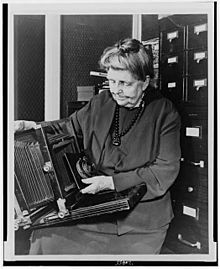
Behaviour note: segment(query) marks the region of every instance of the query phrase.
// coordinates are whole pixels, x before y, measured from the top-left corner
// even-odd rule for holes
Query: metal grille
[[[14,59],[15,67],[14,71],[15,79],[15,119],[24,119],[38,121],[44,120],[44,99],[45,63],[45,15],[16,15],[14,18]]]
[[[61,118],[66,116],[66,103],[72,101],[77,101],[77,86],[83,86],[96,85],[96,78],[90,76],[89,74],[91,70],[99,69],[98,63],[100,56],[105,48],[112,45],[121,38],[130,37],[132,36],[132,15],[63,15],[61,21]]]

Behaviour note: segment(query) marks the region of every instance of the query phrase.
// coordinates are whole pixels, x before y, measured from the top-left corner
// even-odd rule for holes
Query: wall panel
[[[108,46],[110,46],[120,39],[123,38],[132,36],[132,15],[63,15],[61,19],[61,118],[67,116],[65,112],[67,103],[68,102],[77,100],[77,86],[82,86],[95,85],[97,82],[97,78],[92,77],[89,75],[91,70],[95,70],[99,68],[98,63],[100,57],[104,49]]]

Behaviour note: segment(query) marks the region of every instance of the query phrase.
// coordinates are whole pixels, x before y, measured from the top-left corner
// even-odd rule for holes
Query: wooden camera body
[[[85,186],[80,179],[95,175],[97,171],[92,163],[90,163],[88,157],[84,154],[73,128],[63,120],[59,121],[50,122],[39,124],[35,129],[19,132],[15,134],[14,149],[14,161],[15,171],[14,175],[15,185],[14,191],[15,195],[14,209],[15,223],[15,230],[18,230],[20,226],[24,229],[32,228],[32,229],[58,225],[70,222],[75,223],[106,214],[111,214],[123,211],[131,210],[140,200],[146,192],[146,185],[143,183],[119,193],[115,191],[108,190],[95,194],[83,194],[79,191]]]

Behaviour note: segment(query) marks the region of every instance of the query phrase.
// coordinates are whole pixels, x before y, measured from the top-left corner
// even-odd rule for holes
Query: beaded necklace
[[[132,128],[141,114],[142,111],[144,107],[144,102],[143,97],[140,104],[140,105],[137,110],[134,117],[133,118],[128,126],[123,130],[119,133],[119,106],[117,103],[114,117],[113,124],[114,128],[112,140],[112,144],[115,146],[120,146],[121,142],[121,137],[127,134]]]

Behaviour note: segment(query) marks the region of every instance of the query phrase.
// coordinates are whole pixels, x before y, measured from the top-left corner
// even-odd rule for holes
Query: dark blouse
[[[171,221],[173,214],[170,196],[169,189],[177,177],[179,170],[179,161],[181,154],[179,142],[180,138],[180,118],[175,108],[171,102],[161,96],[159,92],[154,89],[149,89],[145,99],[145,107],[140,118],[136,122],[128,133],[122,137],[121,146],[113,146],[110,132],[114,116],[116,104],[107,90],[94,97],[84,108],[70,116],[70,129],[73,124],[77,134],[83,136],[83,145],[86,152],[99,170],[100,174],[108,175],[113,177],[115,188],[119,192],[143,182],[147,184],[147,191],[145,195],[135,208],[127,214],[117,218],[117,234],[123,234],[132,230],[150,230],[162,227]],[[123,108],[120,113],[120,128],[126,128],[136,111]],[[102,231],[110,232],[110,228],[104,225]],[[101,228],[96,224],[94,229]]]
[[[106,171],[107,173],[113,170],[114,170],[115,162],[116,164],[119,160],[120,155],[116,153],[118,152],[116,151],[120,151],[120,148],[126,138],[126,136],[129,136],[129,133],[133,131],[132,129],[135,129],[135,123],[128,133],[121,137],[121,142],[122,144],[119,146],[114,146],[112,143],[112,137],[114,134],[114,127],[111,128],[110,132],[107,137],[102,153],[102,155],[100,159],[100,169]],[[119,133],[127,128],[135,116],[136,112],[138,108],[128,109],[130,108],[120,107],[119,112]]]

